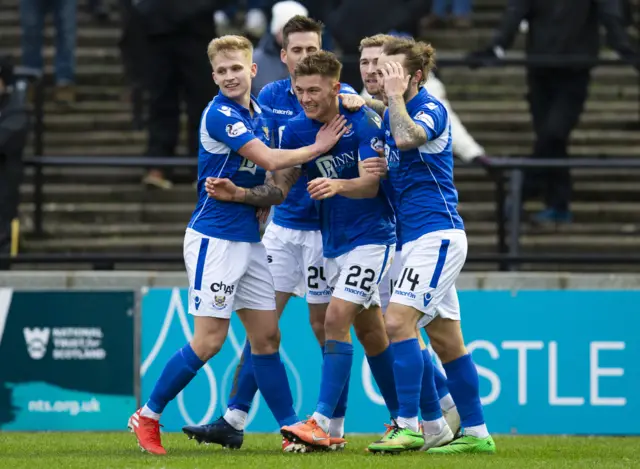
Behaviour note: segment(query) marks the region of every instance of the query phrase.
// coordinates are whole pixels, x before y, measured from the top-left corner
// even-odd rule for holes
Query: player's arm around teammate
[[[345,197],[354,199],[371,198],[376,196],[379,189],[380,177],[367,171],[364,167],[361,161],[358,163],[359,177],[354,179],[342,179],[320,178],[314,179],[308,183],[308,190],[312,199],[317,200],[321,200],[338,195]]]

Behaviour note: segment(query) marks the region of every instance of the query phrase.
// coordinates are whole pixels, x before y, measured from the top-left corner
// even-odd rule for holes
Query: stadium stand
[[[140,183],[144,168],[50,168],[45,169],[44,240],[27,236],[33,226],[34,188],[31,168],[22,189],[23,201],[20,211],[25,238],[21,244],[21,252],[61,253],[66,252],[145,252],[180,253],[185,226],[196,198],[191,181],[187,177],[168,191],[148,189]],[[95,24],[87,13],[78,12],[77,102],[72,109],[61,109],[51,102],[49,88],[45,106],[45,154],[76,156],[79,160],[97,155],[143,155],[147,133],[133,129],[132,109],[118,47],[120,32],[117,14],[110,24]],[[626,253],[640,249],[640,187],[637,183],[640,172],[627,170],[581,170],[574,170],[574,223],[542,230],[523,223],[521,241],[523,251],[531,253]],[[524,68],[520,66],[491,67],[478,70],[442,66],[439,71],[446,82],[448,96],[466,126],[491,156],[526,156],[531,147],[532,135],[529,112],[525,98]],[[619,157],[640,158],[640,86],[637,73],[632,67],[603,66],[595,69],[588,102],[580,124],[573,136],[571,150],[572,156],[594,158]],[[496,238],[494,185],[482,168],[468,167],[456,170],[462,215],[467,223],[471,253],[495,252]],[[437,48],[439,59],[461,57],[481,44],[488,43],[505,5],[505,0],[477,0],[474,4],[474,27],[463,34],[454,29],[436,30],[427,38]],[[0,26],[0,51],[20,57],[19,0],[4,0]],[[48,20],[45,56],[49,75],[52,68],[54,30]],[[640,265],[604,266],[582,265],[572,269],[605,270],[640,270]],[[522,269],[554,270],[566,268],[563,264],[534,266],[523,264]],[[521,34],[510,56],[521,54],[524,38]],[[495,268],[495,264],[467,264],[469,270]],[[530,210],[542,209],[541,203],[530,203],[525,207]],[[33,143],[25,153],[33,155]],[[171,266],[175,269],[183,269],[179,263]]]

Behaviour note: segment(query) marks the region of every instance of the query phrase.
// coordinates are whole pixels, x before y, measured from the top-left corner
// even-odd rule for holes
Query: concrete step
[[[64,252],[74,252],[78,253],[97,252],[139,253],[154,252],[181,252],[184,234],[180,235],[166,235],[118,237],[119,236],[86,238],[79,243],[77,239],[57,238],[32,240],[26,239],[22,245],[23,250],[27,252],[57,253]],[[636,250],[640,249],[640,238],[636,235],[574,235],[570,237],[563,234],[556,234],[548,236],[541,236],[523,235],[520,240],[523,253],[541,251],[548,253],[587,253],[596,251],[600,253],[622,253],[631,249]],[[476,235],[469,238],[469,253],[491,252],[495,250],[497,239],[495,235]]]
[[[518,112],[529,114],[529,106],[526,101],[518,99],[504,101],[486,100],[478,98],[472,100],[452,100],[452,104],[456,112],[461,112],[491,114],[498,114]],[[94,100],[88,101],[84,100],[74,103],[70,108],[64,108],[64,114],[74,114],[91,113],[110,114],[115,112],[130,111],[131,105],[129,101],[119,100]],[[585,106],[585,113],[616,113],[621,112],[636,113],[640,112],[640,103],[632,99],[618,99],[606,100],[589,99]],[[62,113],[62,108],[54,103],[46,101],[44,109],[45,114]]]
[[[525,101],[527,91],[526,86],[522,84],[493,86],[478,85],[470,81],[464,84],[458,83],[450,84],[446,72],[443,78],[446,88],[447,96],[456,109],[459,102],[471,100],[483,100],[506,101],[510,100]],[[631,84],[623,86],[609,85],[604,86],[599,83],[592,83],[589,90],[589,94],[590,100],[599,101],[610,101],[623,99],[637,102],[640,96],[640,92],[637,84],[633,85]]]
[[[132,117],[127,104],[115,103],[112,107],[122,106],[122,110],[115,109],[111,112],[102,114],[63,112],[50,112],[44,115],[45,129],[50,132],[70,131],[81,132],[96,130],[122,131],[131,129]],[[528,111],[524,109],[515,112],[490,113],[463,111],[457,113],[465,125],[471,128],[487,131],[518,131],[529,130],[531,117]],[[579,125],[579,129],[601,129],[624,130],[626,125],[636,124],[640,119],[638,111],[631,106],[625,111],[588,111],[583,114]],[[187,119],[183,113],[180,120],[182,127],[186,127]]]
[[[152,201],[123,203],[106,202],[56,203],[48,202],[42,205],[45,221],[72,223],[88,222],[97,223],[144,223],[160,220],[165,223],[174,222],[181,222],[185,224],[189,221],[195,204],[170,202],[160,203]],[[623,223],[640,223],[640,203],[635,202],[576,202],[572,205],[575,221],[579,223],[590,222],[608,223],[612,222]],[[462,200],[459,205],[460,213],[467,222],[478,221],[492,221],[495,217],[495,202],[479,202]],[[33,218],[34,204],[26,203],[20,206],[21,216],[29,228]],[[543,209],[541,202],[530,202],[524,207],[529,211],[534,212]]]
[[[180,236],[184,235],[185,225],[179,222],[170,223],[158,222],[113,224],[77,223],[61,223],[51,222],[46,224],[45,237],[52,237],[83,240],[88,237],[135,237],[163,235]],[[640,233],[640,224],[626,223],[609,223],[605,224],[583,223],[573,223],[550,228],[539,228],[523,222],[521,229],[522,235],[539,236],[549,236],[561,234],[570,236],[577,235],[627,235]],[[470,237],[474,237],[478,235],[494,235],[497,229],[495,222],[472,221],[466,224],[465,230]]]
[[[121,23],[121,17],[116,7],[110,7],[110,22],[106,23],[96,22],[90,14],[84,7],[80,7],[77,12],[77,23],[79,27],[112,28],[117,28]],[[4,28],[12,26],[20,23],[20,15],[19,6],[7,5],[7,3],[10,3],[14,0],[3,0],[2,5],[2,15],[0,15],[0,27]],[[481,14],[480,20],[488,24],[492,14],[490,12]],[[53,15],[47,15],[46,19],[46,23],[53,26]]]
[[[613,146],[601,145],[597,147],[589,145],[570,145],[569,150],[569,154],[574,157],[595,158],[635,158],[640,157],[640,149],[637,145],[619,146],[611,147]],[[498,156],[507,157],[516,155],[526,156],[530,155],[532,146],[531,144],[523,143],[518,145],[506,145],[497,144],[484,146],[486,153],[493,156]]]
[[[94,46],[84,47],[78,47],[75,53],[77,65],[81,67],[88,65],[100,65],[105,66],[120,65],[122,61],[120,52],[115,43],[113,46],[101,47]],[[43,48],[43,58],[46,65],[52,66],[55,59],[55,47],[51,45]],[[21,47],[0,47],[0,55],[9,55],[16,58],[22,57]]]
[[[63,147],[85,147],[97,145],[104,146],[109,146],[137,144],[145,144],[147,139],[147,131],[139,131],[91,130],[83,132],[61,132],[50,133],[45,136],[47,149]],[[591,147],[619,147],[640,146],[640,132],[636,131],[598,130],[576,130],[572,136],[572,144],[579,146],[587,145]],[[495,131],[482,131],[477,137],[486,146],[498,146],[529,145],[533,142],[534,134],[530,131],[509,132]]]
[[[144,168],[92,167],[50,167],[43,168],[43,174],[46,184],[75,184],[79,183],[98,186],[105,185],[119,186],[125,184],[138,185],[144,173]],[[610,182],[637,182],[640,178],[640,170],[596,168],[598,169],[572,169],[572,177],[574,181],[580,181],[601,183]],[[486,171],[479,167],[467,167],[455,166],[455,179],[457,184],[464,182],[473,182],[477,184],[494,184],[488,177]],[[25,172],[24,184],[28,185],[33,181],[34,167],[26,167]],[[173,170],[179,175],[188,175],[188,168]],[[191,183],[189,179],[185,179],[188,191]],[[79,163],[85,158],[78,156]],[[178,183],[173,190],[182,186]]]
[[[452,67],[439,69],[442,73],[443,82],[448,86],[473,84],[472,86],[479,87],[521,86],[523,91],[526,92],[526,70],[522,67],[506,66],[504,67],[490,67],[471,70],[466,67]],[[593,69],[591,81],[599,86],[612,86],[617,87],[622,86],[637,87],[637,73],[632,66],[604,66]]]
[[[89,47],[93,47],[116,46],[121,34],[120,28],[110,24],[103,26],[93,24],[87,27],[81,27],[77,28],[77,40],[78,48]],[[14,23],[14,25],[3,26],[0,30],[0,42],[5,47],[20,47],[20,39],[22,34],[21,27]],[[54,44],[55,38],[55,28],[49,21],[44,30],[45,44]]]
[[[516,132],[529,131],[531,128],[531,117],[528,112],[523,111],[519,112],[514,112],[498,114],[486,114],[471,112],[459,112],[458,115],[467,128],[475,130],[490,131],[503,131]],[[637,128],[638,123],[640,119],[638,111],[628,111],[624,112],[585,112],[581,117],[578,129],[587,130],[621,130]]]
[[[636,131],[602,130],[595,129],[591,130],[586,130],[578,129],[572,133],[571,140],[574,145],[607,146],[625,146],[640,145],[640,132]],[[481,139],[483,144],[488,145],[506,145],[521,144],[525,143],[529,144],[533,142],[534,136],[533,132],[503,132],[496,131],[492,132],[483,132],[477,136]]]
[[[529,104],[523,100],[510,100],[506,101],[486,100],[474,99],[476,100],[469,100],[451,101],[456,112],[471,112],[487,114],[501,114],[517,112],[521,112],[530,113]],[[616,113],[621,112],[634,113],[638,114],[640,111],[640,102],[628,99],[604,100],[589,99],[585,104],[584,114]],[[95,102],[99,110],[103,104]]]
[[[72,184],[46,183],[43,188],[44,199],[47,203],[66,204],[72,204],[81,199],[84,203],[117,202],[147,203],[151,202],[182,203],[195,204],[197,200],[196,189],[190,184],[177,184],[170,190],[157,190],[138,183],[116,184],[89,184],[85,182],[79,182]],[[582,181],[578,180],[573,183],[574,201],[613,202],[633,202],[640,199],[640,189],[637,183],[621,181],[611,182],[604,182]],[[462,203],[469,201],[495,201],[495,186],[488,178],[484,181],[474,181],[458,180],[456,185]],[[24,183],[21,187],[21,202],[28,203],[34,201],[34,185]]]

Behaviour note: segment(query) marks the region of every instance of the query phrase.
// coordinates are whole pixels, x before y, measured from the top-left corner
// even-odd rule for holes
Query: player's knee
[[[392,311],[388,311],[385,316],[385,326],[386,332],[390,340],[394,342],[404,340],[415,337],[415,324],[411,324],[406,318],[398,314],[388,314]]]
[[[195,336],[191,343],[192,348],[197,356],[203,361],[206,362],[220,351],[224,341],[224,337],[220,337],[218,334],[213,333],[204,335]]]
[[[350,330],[351,324],[339,310],[330,308],[327,312],[324,323],[325,334],[327,339],[342,340],[343,337],[348,335]]]
[[[276,327],[271,327],[261,331],[253,337],[251,339],[252,352],[259,355],[266,355],[278,352],[280,344],[280,331],[276,323]]]

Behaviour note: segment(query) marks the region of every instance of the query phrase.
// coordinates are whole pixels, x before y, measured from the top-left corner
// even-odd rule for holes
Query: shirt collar
[[[420,87],[420,88],[416,96],[415,96],[406,104],[407,112],[411,114],[420,106],[425,102],[428,96],[428,93],[424,87]]]
[[[290,77],[286,79],[287,85],[286,91],[292,95],[296,95],[295,94],[292,83],[291,77],[289,76]]]
[[[249,113],[248,109],[245,108],[234,101],[225,96],[220,90],[218,93],[218,97],[222,103],[223,103],[241,112]],[[256,114],[262,114],[262,110],[258,104],[256,98],[251,94],[250,101],[251,105],[253,109]]]

